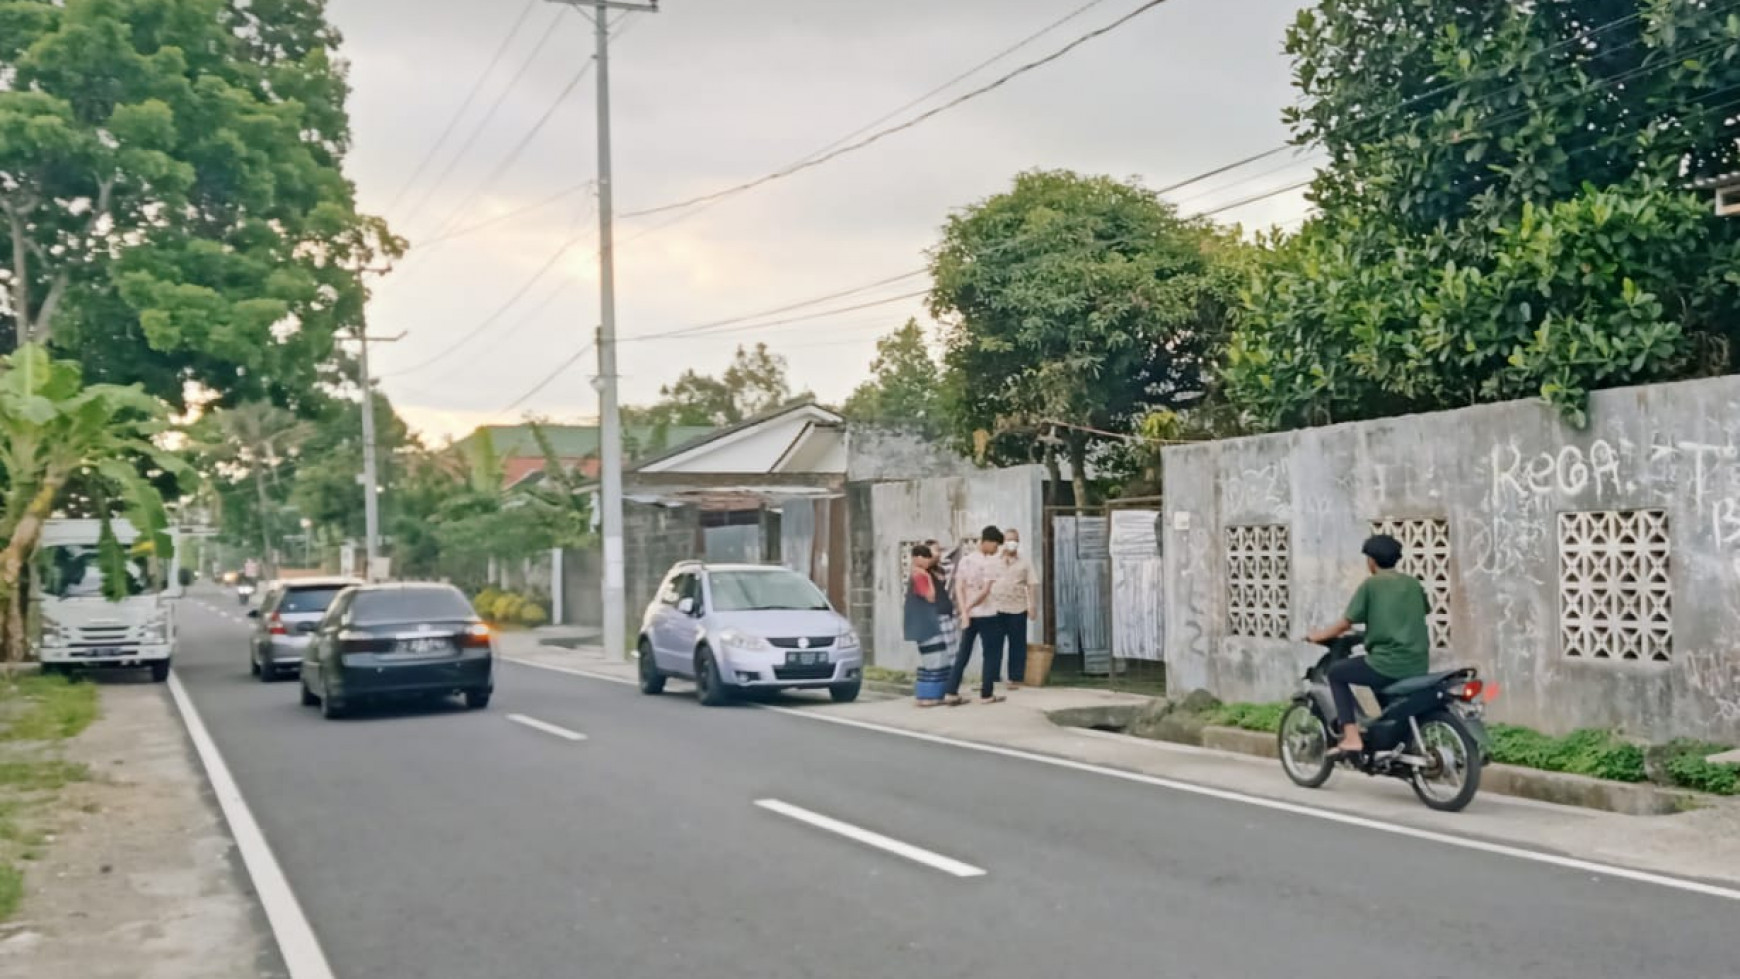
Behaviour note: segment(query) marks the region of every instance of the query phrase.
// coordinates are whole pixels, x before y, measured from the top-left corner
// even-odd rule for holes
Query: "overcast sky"
[[[791,361],[793,385],[839,401],[866,376],[876,338],[922,310],[917,298],[795,323],[660,340],[633,338],[766,311],[917,270],[948,212],[1007,187],[1015,172],[1041,166],[1136,177],[1157,188],[1285,142],[1279,111],[1292,99],[1281,36],[1301,0],[1174,0],[985,96],[853,154],[703,210],[618,221],[618,316],[624,400],[647,401],[685,368],[719,372],[738,343],[764,341]],[[414,251],[376,290],[369,314],[374,334],[408,333],[401,343],[376,348],[375,371],[410,423],[433,437],[460,434],[481,423],[510,423],[527,412],[566,420],[596,415],[591,353],[522,404],[510,407],[589,340],[598,321],[594,196],[582,192],[447,242],[419,244],[547,199],[596,176],[593,76],[564,91],[592,57],[591,23],[576,11],[539,0],[439,154],[411,181],[522,11],[524,0],[330,0],[330,16],[346,38],[355,144],[348,164],[366,210],[385,215]],[[611,54],[617,211],[629,213],[735,185],[781,168],[837,140],[1082,6],[1080,0],[665,0],[659,13],[627,15]],[[899,119],[924,111],[1135,10],[1142,0],[1106,0]],[[1211,208],[1304,178],[1309,166],[1280,157],[1170,195],[1187,212]],[[1223,214],[1224,220],[1263,225],[1296,220],[1305,206],[1292,193]],[[915,277],[803,309],[824,312],[922,289],[927,280]],[[579,241],[476,339],[432,361],[499,310],[573,238]],[[553,105],[553,116],[510,169],[500,164]]]

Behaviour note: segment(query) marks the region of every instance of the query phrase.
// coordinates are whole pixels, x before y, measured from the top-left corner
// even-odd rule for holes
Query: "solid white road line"
[[[172,673],[168,681],[170,692],[198,754],[264,910],[291,979],[334,979],[332,972],[317,939],[265,837],[178,677]]]
[[[554,665],[511,656],[497,656],[499,660],[538,669],[577,676],[621,685],[638,686],[637,680],[601,673]]]
[[[567,740],[576,742],[586,740],[586,735],[563,728],[559,726],[524,715],[515,713],[506,715],[508,720]]]
[[[763,709],[809,720],[1032,762],[1315,819],[1418,840],[1586,873],[1652,885],[1717,898],[1740,902],[1740,889],[1549,853],[1436,831],[1380,821],[1355,815],[1160,777],[1141,774],[1029,751],[962,740],[842,717],[823,711],[756,704]],[[633,683],[627,680],[516,659],[523,665],[613,682]]]
[[[832,818],[775,799],[761,799],[754,802],[755,806],[833,833],[854,841],[907,859],[960,878],[982,877],[986,874],[985,870]]]

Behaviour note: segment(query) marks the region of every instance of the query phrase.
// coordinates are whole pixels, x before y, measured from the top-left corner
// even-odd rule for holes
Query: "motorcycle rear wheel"
[[[1418,798],[1431,809],[1446,812],[1459,812],[1473,800],[1479,789],[1482,763],[1479,745],[1462,721],[1451,712],[1438,711],[1419,718],[1420,742],[1413,747],[1430,762],[1427,768],[1414,770],[1409,780]]]
[[[1328,780],[1333,771],[1334,761],[1330,754],[1330,737],[1327,724],[1308,704],[1296,703],[1283,714],[1278,728],[1277,741],[1280,760],[1284,771],[1291,781],[1304,788],[1318,788]]]

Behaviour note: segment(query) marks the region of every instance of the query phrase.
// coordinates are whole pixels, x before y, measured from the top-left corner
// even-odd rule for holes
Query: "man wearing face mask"
[[[1024,685],[1029,622],[1037,616],[1039,592],[1039,577],[1032,564],[1021,551],[1020,532],[1012,528],[1005,530],[997,576],[992,587],[991,600],[1001,622],[1006,643],[1009,689],[1019,689]]]

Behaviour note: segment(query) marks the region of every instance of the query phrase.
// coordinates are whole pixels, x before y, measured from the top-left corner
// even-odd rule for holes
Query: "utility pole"
[[[600,415],[600,492],[603,551],[602,615],[604,651],[611,656],[624,656],[627,650],[622,484],[623,464],[621,423],[616,355],[613,219],[613,195],[609,77],[609,11],[658,12],[657,0],[635,3],[624,0],[552,0],[582,9],[590,6],[595,29],[596,59],[599,245],[601,313],[598,340]]]
[[[403,332],[391,337],[369,337],[364,328],[356,337],[360,344],[359,365],[359,378],[363,393],[362,406],[363,470],[358,480],[363,484],[365,508],[365,580],[374,581],[379,554],[379,487],[377,467],[377,447],[371,375],[369,368],[369,348],[371,343],[388,343],[400,341],[407,334]],[[347,574],[350,569],[341,569]]]

